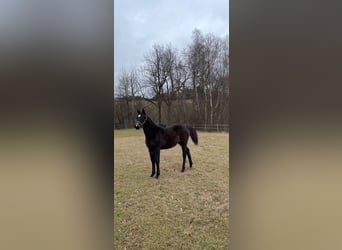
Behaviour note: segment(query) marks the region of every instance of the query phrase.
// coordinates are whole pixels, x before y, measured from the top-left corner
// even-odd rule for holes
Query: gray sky
[[[143,62],[144,56],[152,47],[155,44],[166,44],[170,43],[175,47],[180,50],[184,48],[190,43],[191,39],[192,31],[196,28],[200,29],[204,34],[211,32],[218,36],[222,37],[229,32],[229,0],[114,0],[114,76],[116,81],[118,72],[124,67],[137,67]]]

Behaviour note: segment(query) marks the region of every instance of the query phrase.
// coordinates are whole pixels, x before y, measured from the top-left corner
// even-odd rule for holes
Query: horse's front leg
[[[152,165],[152,172],[150,177],[153,177],[155,174],[155,151],[150,149],[149,148],[150,157]]]

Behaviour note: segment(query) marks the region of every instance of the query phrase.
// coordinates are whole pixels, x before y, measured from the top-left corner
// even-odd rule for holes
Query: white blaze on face
[[[136,127],[140,127],[140,123],[137,119],[136,123]],[[141,116],[141,114],[137,114],[139,115],[136,117],[140,118]]]

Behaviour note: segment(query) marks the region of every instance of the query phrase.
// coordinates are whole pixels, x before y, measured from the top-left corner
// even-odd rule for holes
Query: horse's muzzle
[[[140,127],[139,124],[135,124],[135,126],[134,126],[137,130],[141,128]]]

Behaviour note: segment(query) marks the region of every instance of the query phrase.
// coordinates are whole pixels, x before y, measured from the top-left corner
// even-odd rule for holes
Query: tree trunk
[[[213,101],[212,90],[210,90],[209,95],[210,101],[209,99],[210,109],[210,124],[213,125],[213,114],[214,116]]]
[[[184,118],[184,123],[188,124],[190,122],[188,121],[189,119],[187,115],[186,108],[186,99],[185,97],[182,101],[183,109],[183,118],[184,116],[183,120]]]
[[[204,94],[205,96],[204,100],[205,98],[204,107],[204,115],[205,129],[206,129],[208,121],[207,108],[207,89],[205,86],[204,90]]]
[[[171,102],[168,106],[167,104],[167,124],[170,124],[171,122]]]
[[[161,108],[162,104],[161,100],[158,100],[158,122],[161,123]]]
[[[131,111],[130,113],[129,99],[130,98],[126,97],[126,105],[127,115],[125,119],[125,128],[128,128],[130,119]]]

